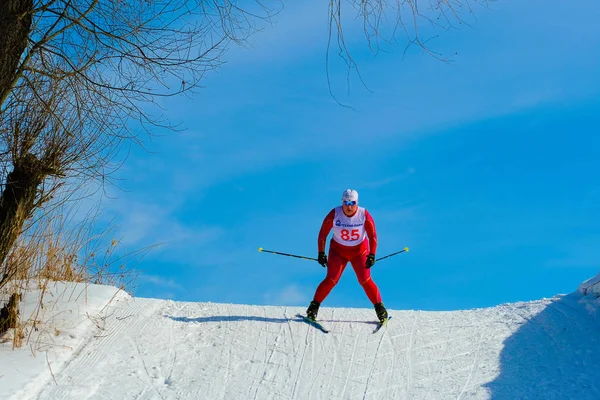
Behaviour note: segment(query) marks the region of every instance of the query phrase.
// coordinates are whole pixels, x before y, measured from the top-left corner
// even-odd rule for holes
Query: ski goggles
[[[357,204],[357,202],[355,201],[343,201],[343,204],[347,206],[353,206]]]

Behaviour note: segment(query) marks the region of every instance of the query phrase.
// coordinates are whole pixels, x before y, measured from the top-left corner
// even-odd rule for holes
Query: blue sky
[[[113,190],[104,205],[106,219],[116,218],[117,232],[125,251],[163,242],[140,262],[135,295],[189,301],[306,306],[325,273],[318,263],[257,252],[258,247],[315,257],[319,225],[347,187],[359,190],[362,205],[372,213],[378,229],[380,257],[408,246],[411,251],[376,264],[372,272],[388,308],[442,310],[491,306],[506,302],[535,299],[573,291],[580,282],[600,271],[600,135],[600,26],[600,5],[590,0],[579,2],[576,8],[563,3],[500,1],[474,8],[477,19],[450,31],[423,30],[423,35],[440,35],[429,46],[444,55],[454,54],[451,64],[442,62],[414,47],[405,52],[402,35],[395,46],[386,44],[374,58],[359,30],[348,30],[346,38],[366,86],[332,53],[329,74],[336,99],[352,108],[339,106],[329,93],[325,63],[327,36],[327,7],[314,0],[285,6],[274,24],[252,38],[250,47],[231,47],[222,68],[206,77],[203,89],[192,97],[168,99],[161,104],[167,117],[186,128],[180,133],[163,132],[145,144],[151,153],[134,149],[119,174],[123,191]],[[371,307],[350,267],[322,306]]]

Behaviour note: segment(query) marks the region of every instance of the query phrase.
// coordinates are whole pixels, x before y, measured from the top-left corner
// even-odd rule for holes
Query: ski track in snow
[[[507,339],[523,326],[531,327],[536,338],[546,338],[558,356],[570,360],[577,341],[576,332],[561,337],[557,326],[568,325],[580,330],[589,329],[592,325],[577,320],[585,317],[576,306],[555,303],[549,311],[550,300],[504,305],[493,308],[447,312],[393,311],[393,319],[377,333],[371,334],[376,318],[372,309],[321,308],[320,319],[332,332],[325,334],[293,317],[302,308],[178,302],[138,298],[133,298],[113,305],[114,311],[106,321],[105,329],[90,339],[56,375],[56,383],[50,382],[29,398],[42,400],[119,399],[211,399],[287,399],[301,400],[324,399],[496,399],[488,386],[505,368],[512,380],[511,369],[501,365],[500,358]],[[526,380],[514,389],[514,399],[529,391]],[[591,398],[600,398],[593,379],[587,379]],[[569,394],[558,386],[555,398]],[[549,366],[538,365],[537,378]],[[517,364],[517,368],[526,369],[527,365]],[[506,384],[501,381],[496,386],[501,388]],[[530,351],[543,353],[538,347]]]

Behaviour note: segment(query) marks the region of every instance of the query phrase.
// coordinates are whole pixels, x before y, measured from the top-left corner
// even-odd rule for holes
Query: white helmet
[[[344,191],[342,195],[342,201],[354,201],[358,202],[358,193],[356,190],[348,189]]]

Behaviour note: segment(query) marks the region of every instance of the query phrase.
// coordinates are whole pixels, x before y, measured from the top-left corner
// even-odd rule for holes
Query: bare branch
[[[4,262],[6,254],[35,211],[54,198],[59,188],[64,191],[64,180],[86,182],[95,180],[103,184],[112,183],[110,175],[121,165],[117,158],[126,143],[141,144],[143,136],[156,128],[176,129],[176,125],[169,123],[153,113],[160,97],[172,96],[195,90],[205,73],[221,65],[221,56],[230,42],[242,43],[273,14],[261,2],[249,3],[243,9],[231,0],[6,0],[0,3],[0,168],[4,182],[0,199],[0,265]]]
[[[390,2],[383,0],[329,0],[329,36],[327,44],[326,68],[327,78],[330,93],[337,103],[341,104],[333,93],[331,86],[329,53],[332,49],[332,43],[337,44],[337,55],[346,65],[348,74],[354,72],[363,86],[370,91],[362,77],[357,63],[352,56],[352,52],[345,36],[345,31],[354,27],[354,21],[359,20],[363,36],[370,51],[375,55],[383,50],[382,45],[394,46],[398,40],[397,35],[398,30],[402,30],[406,44],[404,55],[412,45],[417,45],[427,54],[439,60],[447,63],[451,61],[451,57],[443,55],[433,50],[428,43],[437,36],[436,29],[444,30],[455,29],[457,25],[468,25],[465,21],[466,16],[473,17],[472,2],[485,7],[488,0],[397,0]]]

